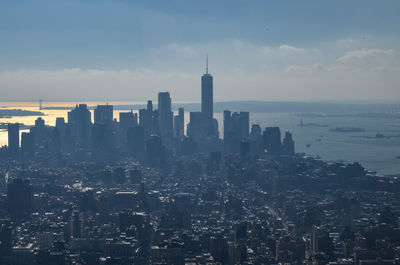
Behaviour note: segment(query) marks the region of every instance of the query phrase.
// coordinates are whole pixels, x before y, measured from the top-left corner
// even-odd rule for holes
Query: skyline
[[[216,77],[214,101],[248,100],[279,101],[363,101],[396,102],[400,96],[398,87],[400,66],[398,15],[400,4],[395,1],[376,2],[372,1],[309,1],[305,4],[290,1],[277,3],[269,1],[255,1],[244,5],[240,1],[197,4],[193,1],[172,1],[168,5],[149,1],[145,3],[134,3],[123,1],[39,1],[34,3],[2,1],[0,12],[0,40],[2,44],[0,51],[0,89],[4,100],[21,101],[43,99],[47,101],[117,101],[124,100],[143,101],[160,91],[169,91],[176,101],[199,101],[199,74],[204,71],[204,56],[208,53],[210,57],[210,72]]]

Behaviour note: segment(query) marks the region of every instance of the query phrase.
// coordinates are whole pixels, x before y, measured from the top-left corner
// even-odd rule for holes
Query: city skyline
[[[128,0],[0,0],[0,265],[358,265],[400,265],[400,0],[280,0],[167,0],[132,1]]]

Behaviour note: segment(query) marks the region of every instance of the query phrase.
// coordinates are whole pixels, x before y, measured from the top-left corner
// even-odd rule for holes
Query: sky
[[[209,54],[209,69],[214,78],[214,101],[246,100],[291,101],[400,102],[400,1],[396,0],[331,0],[279,1],[257,0],[250,1],[240,0],[197,1],[191,0],[149,0],[145,1],[119,0],[1,0],[0,5],[0,101],[9,100],[21,101],[42,99],[46,101],[81,101],[85,100],[106,101],[139,101],[157,98],[158,91],[170,91],[173,101],[200,102],[200,78],[205,70],[205,55]]]

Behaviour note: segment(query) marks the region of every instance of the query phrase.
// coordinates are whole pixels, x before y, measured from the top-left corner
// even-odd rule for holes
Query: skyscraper
[[[282,144],[281,143],[281,135],[280,128],[278,127],[266,127],[263,133],[263,144],[265,149],[267,149],[268,153],[276,155],[281,153]]]
[[[26,179],[14,179],[7,184],[7,200],[9,212],[12,218],[23,218],[28,216],[32,212],[33,204],[33,194],[32,185],[30,184],[30,180]]]
[[[26,158],[30,158],[33,156],[35,149],[34,136],[33,132],[22,132],[21,137],[21,151],[22,155]]]
[[[168,138],[172,138],[173,132],[173,114],[171,110],[171,98],[169,92],[160,92],[158,95],[158,104],[159,120],[161,136],[163,139]]]
[[[201,111],[203,115],[204,119],[205,124],[208,126],[213,123],[213,77],[212,75],[208,73],[208,56],[207,54],[206,61],[206,72],[201,78]]]
[[[76,210],[74,210],[70,218],[70,232],[71,238],[83,238],[84,236],[84,217],[83,213]]]
[[[132,110],[129,112],[121,112],[119,113],[119,117],[120,127],[124,129],[129,129],[127,128],[133,127],[138,125],[137,119],[137,115],[136,113],[134,114]]]
[[[108,126],[112,126],[113,120],[113,107],[114,106],[106,104],[108,105],[97,105],[96,109],[94,111],[94,123],[96,124],[100,123],[104,124]]]
[[[8,124],[8,148],[10,152],[10,153],[14,154],[18,153],[19,147],[19,123],[15,123],[13,124]]]
[[[177,114],[174,118],[174,135],[176,138],[180,138],[184,136],[184,110],[183,108],[179,108],[178,116]]]
[[[82,144],[86,143],[89,137],[89,131],[91,124],[91,114],[89,110],[88,109],[86,104],[80,104],[75,107],[75,109],[68,112],[68,123],[71,127],[73,136],[77,137],[78,141]]]

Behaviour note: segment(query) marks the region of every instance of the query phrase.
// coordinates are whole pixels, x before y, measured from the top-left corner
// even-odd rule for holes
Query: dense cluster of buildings
[[[86,104],[79,105],[68,113],[68,121],[58,118],[55,127],[45,125],[44,120],[39,117],[30,132],[22,133],[20,142],[18,124],[9,124],[9,146],[0,150],[0,264],[34,265],[111,264],[328,264],[399,264],[400,255],[399,200],[400,180],[396,178],[378,177],[357,163],[329,163],[295,152],[291,133],[287,131],[282,139],[279,127],[262,128],[256,124],[250,125],[248,112],[223,112],[223,139],[219,135],[218,124],[213,115],[213,78],[207,71],[202,78],[202,103],[200,112],[191,112],[185,135],[184,109],[180,109],[173,115],[170,93],[160,92],[158,98],[158,108],[154,109],[151,101],[137,113],[121,111],[118,123],[113,116],[113,105],[100,105],[94,111],[94,123]]]
[[[68,113],[68,122],[61,118],[57,118],[55,126],[48,126],[40,116],[36,121],[30,132],[22,132],[20,141],[19,124],[9,124],[8,131],[9,144],[7,150],[3,148],[2,155],[13,159],[28,160],[56,160],[60,163],[72,157],[79,160],[84,156],[88,159],[95,159],[103,161],[114,161],[130,155],[142,162],[147,162],[151,164],[162,162],[171,157],[175,156],[193,154],[200,152],[242,152],[244,156],[260,154],[266,150],[271,153],[277,154],[281,153],[294,154],[294,143],[289,132],[285,135],[285,139],[281,143],[281,133],[278,127],[266,128],[263,133],[259,125],[253,124],[250,131],[249,112],[238,112],[224,111],[223,130],[223,139],[219,137],[218,122],[214,117],[213,108],[213,76],[209,74],[207,65],[206,72],[201,78],[201,111],[191,113],[185,136],[185,117],[183,108],[179,108],[175,116],[172,108],[170,92],[159,92],[158,97],[158,108],[154,110],[152,101],[147,101],[147,107],[139,110],[137,114],[132,111],[119,113],[119,122],[114,116],[113,105],[99,105],[95,108],[93,123],[91,113],[86,104],[79,104]]]

